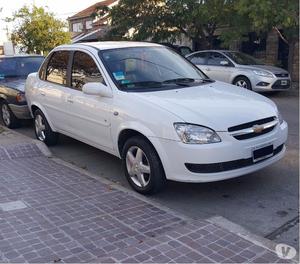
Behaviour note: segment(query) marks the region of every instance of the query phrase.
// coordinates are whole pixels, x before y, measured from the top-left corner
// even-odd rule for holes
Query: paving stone
[[[138,263],[143,262],[156,263],[175,262],[182,263],[191,262],[195,263],[228,262],[234,263],[251,262],[275,262],[280,261],[275,254],[217,226],[203,220],[187,221],[175,213],[164,209],[101,182],[55,162],[43,156],[35,144],[18,144],[0,147],[0,204],[4,204],[19,201],[27,205],[10,211],[0,210],[0,262],[8,262],[15,263],[22,262],[39,263],[54,262],[75,263],[79,262],[104,263],[127,262]]]

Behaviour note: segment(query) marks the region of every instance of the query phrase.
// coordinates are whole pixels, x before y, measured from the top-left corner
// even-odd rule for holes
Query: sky
[[[47,5],[49,11],[53,12],[57,18],[61,19],[65,19],[70,16],[101,0],[92,0],[0,0],[0,10],[2,7],[2,12],[0,12],[0,45],[5,41],[7,41],[6,32],[6,26],[10,31],[12,24],[6,24],[3,19],[10,16],[24,5],[30,5],[34,4],[39,7],[46,7]]]

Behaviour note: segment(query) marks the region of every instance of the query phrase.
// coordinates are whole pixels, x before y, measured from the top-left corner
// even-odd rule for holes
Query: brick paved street
[[[0,262],[29,262],[33,263],[56,262],[156,262],[160,263],[171,262],[177,262],[181,263],[192,262],[204,263],[211,262],[241,263],[245,262],[264,263],[283,262],[275,254],[207,221],[187,220],[167,210],[146,202],[138,197],[72,169],[43,156],[38,147],[33,144],[28,143],[4,146],[0,146]]]

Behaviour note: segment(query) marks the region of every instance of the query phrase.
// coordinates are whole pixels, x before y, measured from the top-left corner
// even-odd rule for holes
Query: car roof
[[[0,58],[17,58],[32,57],[44,57],[43,55],[31,54],[19,54],[15,55],[0,55]]]
[[[222,49],[224,50],[219,49],[221,50],[214,49],[212,50],[206,50],[196,51],[199,52],[235,52],[237,51],[228,50]]]
[[[60,48],[68,48],[72,47],[74,48],[78,47],[79,48],[83,46],[93,47],[98,49],[100,50],[115,49],[119,48],[138,47],[159,47],[164,46],[155,43],[147,42],[127,41],[100,41],[98,42],[86,42],[75,44],[64,45],[57,47]]]
[[[207,52],[222,52],[220,53],[227,52],[237,52],[239,51],[227,50],[221,50],[214,49],[210,50],[206,50],[196,51],[192,53],[187,55],[186,57],[189,57],[195,54]]]

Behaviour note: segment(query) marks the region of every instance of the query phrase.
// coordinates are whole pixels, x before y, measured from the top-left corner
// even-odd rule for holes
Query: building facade
[[[72,42],[74,43],[78,42],[89,41],[100,38],[106,33],[109,22],[107,17],[100,17],[96,16],[96,12],[102,7],[110,7],[118,3],[118,0],[103,0],[105,1],[100,1],[91,6],[90,6],[83,10],[68,18],[69,28],[70,33],[71,31]]]

